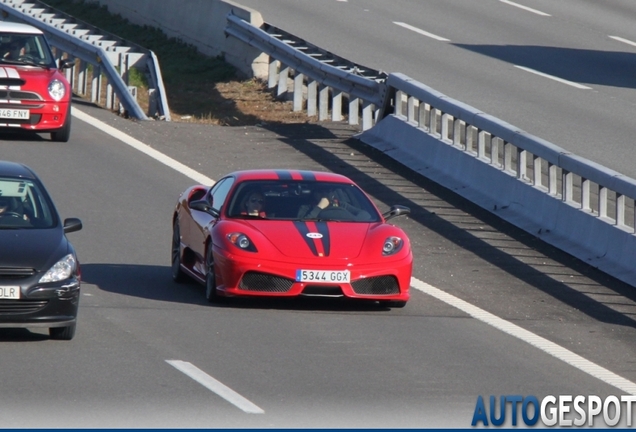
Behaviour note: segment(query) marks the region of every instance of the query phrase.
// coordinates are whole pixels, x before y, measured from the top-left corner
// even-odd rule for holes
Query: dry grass
[[[304,123],[313,122],[317,119],[308,117],[305,112],[293,112],[292,101],[278,100],[262,81],[257,79],[235,80],[208,84],[204,88],[194,89],[189,92],[175,91],[168,91],[170,109],[172,121],[199,123],[205,123],[230,126],[253,125],[265,123]]]

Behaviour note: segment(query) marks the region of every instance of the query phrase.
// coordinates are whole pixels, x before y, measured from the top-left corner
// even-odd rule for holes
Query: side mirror
[[[188,204],[191,209],[201,211],[210,214],[215,217],[219,217],[217,211],[212,208],[207,200],[203,199],[201,200],[194,200],[192,201]]]
[[[58,64],[58,69],[67,69],[72,68],[75,64],[75,59],[66,58],[64,59],[59,59]]]
[[[68,233],[77,231],[81,230],[83,226],[81,220],[77,218],[68,218],[64,220],[63,228],[64,232],[64,233]]]
[[[410,214],[410,208],[400,205],[395,205],[390,208],[390,210],[382,215],[385,219],[385,221],[387,221],[392,218],[403,215],[407,215]]]

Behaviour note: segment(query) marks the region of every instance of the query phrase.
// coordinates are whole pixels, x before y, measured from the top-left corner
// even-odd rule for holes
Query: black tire
[[[405,307],[407,302],[405,301],[380,301],[380,306],[384,307],[393,308],[403,308]]]
[[[173,280],[178,283],[182,283],[186,280],[186,276],[181,268],[180,237],[180,230],[177,218],[173,225],[173,232],[171,250],[171,271]]]
[[[49,328],[49,333],[50,339],[55,340],[70,340],[74,337],[76,329],[76,324],[72,324],[72,325],[64,327],[57,327]]]
[[[68,142],[70,137],[71,125],[71,117],[70,100],[69,103],[69,107],[64,125],[58,131],[51,132],[50,136],[52,141],[57,142]]]
[[[217,294],[216,287],[216,281],[214,267],[214,263],[212,247],[212,243],[210,242],[207,249],[206,256],[206,281],[205,288],[206,286],[205,296],[209,303],[217,303],[221,302],[224,298]]]

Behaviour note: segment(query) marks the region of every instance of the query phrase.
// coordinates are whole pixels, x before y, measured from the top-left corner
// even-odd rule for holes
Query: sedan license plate
[[[29,119],[30,114],[29,110],[17,109],[0,109],[0,118],[7,119]]]
[[[20,287],[18,286],[0,286],[0,299],[20,299]]]
[[[350,272],[347,270],[342,271],[334,270],[306,270],[300,269],[296,271],[296,281],[301,282],[333,283],[335,284],[342,283],[350,283]]]

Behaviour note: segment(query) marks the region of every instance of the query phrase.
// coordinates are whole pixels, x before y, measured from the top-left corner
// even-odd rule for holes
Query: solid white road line
[[[523,66],[515,65],[515,67],[528,72],[550,79],[579,89],[591,89],[591,88],[581,84],[563,79],[534,70]]]
[[[196,171],[160,152],[128,135],[85,113],[74,107],[72,107],[71,115],[97,128],[139,151],[168,166],[190,178],[200,184],[210,186],[214,184],[214,180]]]
[[[503,3],[505,3],[519,8],[539,15],[544,16],[551,16],[551,15],[540,11],[535,9],[530,8],[508,0],[499,0]]]
[[[522,340],[588,374],[630,394],[636,395],[636,384],[560,346],[464,301],[413,277],[411,281],[411,286],[456,308],[483,322]],[[226,389],[230,395],[247,401],[242,397],[189,363],[176,360],[166,361],[176,368],[190,376],[223,397],[224,397],[213,388]],[[88,115],[73,107],[73,115],[80,119],[101,129],[115,137],[147,154],[146,150],[150,147]],[[174,164],[165,163],[170,167],[192,178],[208,178],[174,160]],[[250,407],[256,411],[243,411],[260,413],[265,412],[248,401],[246,407]],[[195,375],[203,377],[204,382],[209,382],[213,389],[199,380],[185,370],[190,371]],[[153,150],[151,156],[157,158],[161,153]],[[185,171],[181,171],[179,167],[184,167]],[[166,159],[173,160],[165,156]]]
[[[634,46],[636,46],[636,42],[616,36],[612,36],[610,35],[609,37],[620,42]]]
[[[592,376],[632,395],[636,395],[636,384],[576,354],[548,340],[494,315],[430,285],[416,279],[412,277],[411,282],[412,287],[444,302],[460,310],[481,321],[528,343],[553,356]]]
[[[218,395],[247,413],[256,414],[261,414],[265,412],[262,409],[231,389],[215,379],[191,363],[178,360],[166,360],[166,362]]]
[[[394,24],[410,30],[420,34],[440,41],[444,41],[449,42],[450,40],[425,31],[416,27],[410,25],[402,22],[394,22]]]

